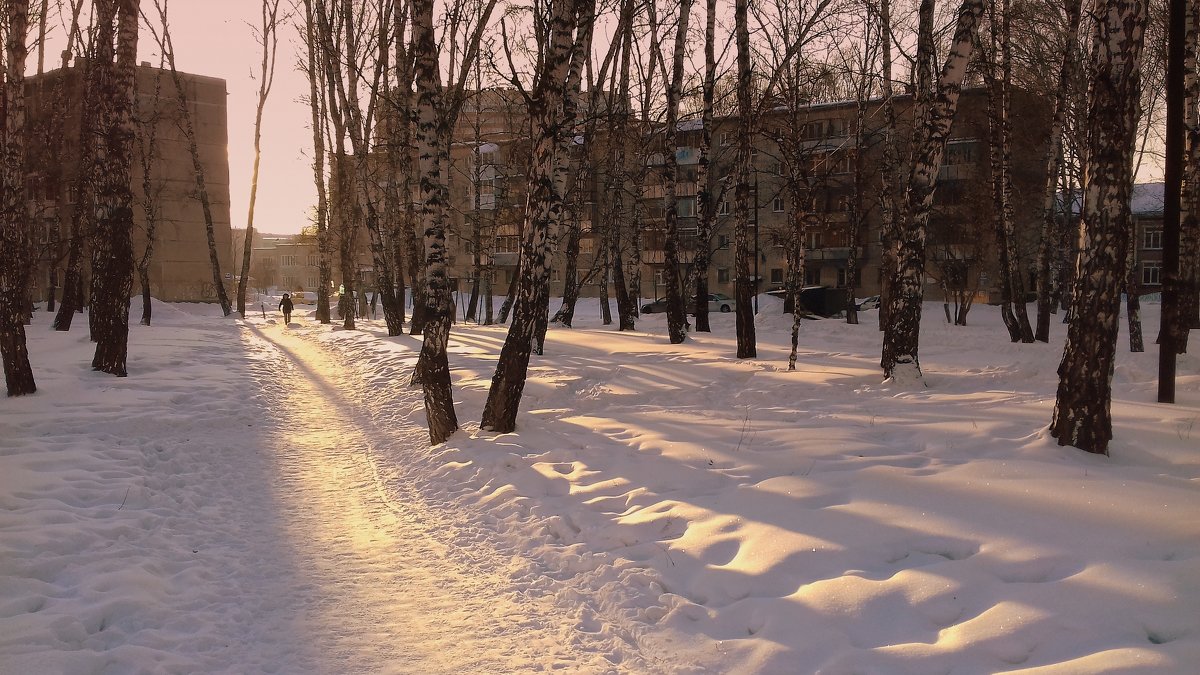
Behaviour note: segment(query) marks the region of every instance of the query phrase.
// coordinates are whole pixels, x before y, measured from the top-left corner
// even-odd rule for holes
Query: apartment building
[[[859,105],[853,101],[810,105],[798,110],[775,109],[764,117],[764,131],[754,138],[751,218],[752,272],[760,291],[783,287],[787,268],[784,244],[788,243],[797,163],[805,163],[803,198],[809,201],[804,284],[843,287],[850,283],[848,260],[855,258],[858,277],[852,280],[862,296],[878,293],[881,283],[882,220],[878,205],[883,132],[881,100],[864,105],[865,132],[857,140],[853,132]],[[929,227],[927,281],[931,293],[942,287],[968,289],[985,301],[999,299],[990,172],[986,92],[981,89],[964,90],[938,177],[939,186]],[[492,279],[494,292],[503,293],[516,268],[529,146],[521,135],[509,132],[502,140],[463,141],[455,145],[450,193],[455,215],[450,242],[452,275],[467,281],[474,276],[476,249],[482,249],[480,266]],[[586,278],[583,295],[598,295],[608,275],[595,269],[608,242],[600,235],[612,227],[631,227],[630,223],[610,222],[639,212],[641,298],[656,298],[664,295],[665,225],[665,191],[662,153],[643,152],[647,165],[633,191],[640,196],[639,208],[618,213],[608,207],[613,188],[603,161],[585,176],[577,157],[570,202],[580,224],[580,279]],[[1049,112],[1046,102],[1018,92],[1013,107],[1013,177],[1019,262],[1031,269],[1040,218]],[[715,226],[708,244],[712,253],[709,282],[712,291],[733,294],[734,282],[732,173],[737,118],[720,118],[714,123],[709,186],[717,201]],[[678,223],[681,237],[680,272],[687,278],[697,245],[696,169],[702,128],[697,120],[680,123],[675,151],[679,178]],[[904,95],[896,100],[901,140],[910,137],[912,99]],[[565,241],[554,258],[551,294],[562,294]],[[659,128],[642,137],[641,145],[651,145]]]
[[[205,222],[196,187],[192,158],[180,120],[178,97],[170,73],[143,63],[136,69],[137,95],[135,116],[139,124],[139,141],[135,144],[131,186],[134,197],[134,253],[139,259],[146,250],[148,217],[144,205],[147,185],[157,205],[153,251],[149,271],[152,295],[163,301],[214,301],[216,297]],[[80,168],[80,115],[83,93],[83,64],[77,64],[27,79],[29,192],[33,202],[38,262],[33,278],[34,298],[45,299],[52,266],[58,269],[60,282],[71,235],[70,224],[77,205],[74,184]],[[206,182],[218,255],[227,289],[235,284],[231,246],[226,85],[223,79],[180,72]],[[65,136],[60,151],[54,151],[48,131],[52,119],[61,118]],[[150,167],[148,182],[141,166],[153,134],[157,151],[144,162]]]

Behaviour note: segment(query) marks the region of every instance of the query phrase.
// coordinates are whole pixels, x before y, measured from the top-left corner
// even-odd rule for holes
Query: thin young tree
[[[139,15],[139,0],[103,0],[97,3],[97,65],[93,72],[99,78],[98,95],[101,138],[98,142],[97,164],[105,167],[96,184],[96,234],[92,260],[92,336],[97,345],[92,363],[93,369],[122,377],[127,375],[129,297],[132,286],[133,269],[131,168],[136,127],[133,114]],[[115,54],[113,45],[114,19],[115,23]]]
[[[1042,225],[1036,262],[1037,274],[1037,309],[1035,341],[1049,342],[1050,317],[1055,305],[1054,289],[1057,281],[1056,262],[1061,260],[1058,243],[1060,239],[1058,205],[1060,198],[1059,180],[1064,159],[1064,133],[1070,101],[1069,95],[1075,80],[1077,45],[1082,13],[1082,0],[1069,0],[1065,3],[1066,27],[1061,36],[1057,82],[1046,157],[1046,180],[1042,198]]]
[[[216,240],[214,220],[207,185],[206,173],[199,151],[185,84],[176,68],[174,51],[168,18],[168,0],[154,0],[160,22],[159,28],[149,27],[166,61],[176,90],[181,125],[187,142],[192,165],[194,183],[205,223],[207,241],[215,294],[225,317],[231,314],[233,309],[223,282]]]
[[[150,100],[150,106],[145,115],[138,118],[137,153],[141,176],[141,194],[138,200],[143,214],[145,243],[142,253],[136,260],[136,269],[141,288],[142,302],[141,325],[150,326],[152,318],[152,292],[150,278],[150,268],[157,238],[157,227],[161,214],[160,194],[163,184],[162,179],[154,180],[153,168],[161,159],[158,143],[158,132],[164,114],[161,109],[162,79],[162,62],[154,77],[154,92]]]
[[[243,246],[241,268],[237,289],[237,312],[244,318],[246,314],[247,285],[250,271],[254,232],[254,219],[261,158],[262,121],[266,103],[273,84],[278,42],[278,32],[281,21],[279,10],[279,0],[262,0],[260,23],[256,30],[256,39],[262,47],[262,55],[258,74],[259,86],[257,98],[253,139],[254,157],[252,166],[245,238]]]
[[[329,205],[326,176],[324,120],[325,113],[323,57],[316,33],[317,20],[312,0],[304,0],[304,21],[298,28],[302,33],[305,49],[302,66],[307,76],[309,87],[308,99],[311,116],[311,128],[313,135],[313,158],[312,165],[317,196],[314,216],[318,257],[318,286],[316,290],[317,302],[315,314],[319,322],[325,324],[331,323],[330,290],[332,283],[331,254],[331,237],[328,225]]]
[[[8,396],[32,394],[37,390],[29,357],[23,318],[28,301],[27,290],[28,278],[26,265],[30,248],[30,223],[24,191],[25,159],[24,137],[25,133],[24,76],[28,48],[26,43],[28,27],[29,0],[5,0],[5,11],[4,132],[0,190],[0,284],[0,357],[2,357]]]
[[[1034,337],[1025,302],[1025,287],[1016,245],[1014,200],[1012,180],[1012,144],[1011,103],[1012,73],[1011,0],[1003,0],[998,8],[996,0],[990,0],[991,45],[990,54],[985,54],[987,78],[989,82],[988,124],[990,141],[989,150],[993,192],[993,220],[999,257],[1001,296],[1001,314],[1012,342],[1033,343]]]
[[[1095,0],[1092,10],[1091,49],[1088,61],[1089,95],[1087,110],[1087,169],[1082,198],[1081,244],[1072,296],[1073,316],[1089,318],[1070,322],[1065,350],[1059,369],[1060,380],[1049,433],[1062,445],[1070,445],[1092,453],[1107,454],[1112,434],[1111,407],[1111,379],[1114,371],[1120,297],[1132,181],[1132,158],[1137,130],[1138,88],[1143,41],[1148,15],[1146,0]]]

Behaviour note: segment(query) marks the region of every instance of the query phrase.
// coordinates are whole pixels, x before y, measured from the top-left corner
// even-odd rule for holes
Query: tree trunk
[[[737,358],[754,358],[757,354],[752,298],[757,279],[751,284],[750,217],[750,174],[753,168],[751,153],[754,140],[754,123],[752,107],[752,77],[748,22],[748,0],[735,0],[735,39],[737,47],[737,95],[738,119],[734,206],[733,212],[735,227],[735,291]]]
[[[668,340],[673,344],[682,343],[686,337],[684,300],[679,270],[678,166],[676,157],[679,104],[683,84],[685,51],[692,0],[681,0],[673,53],[671,78],[667,81],[665,140],[663,174],[667,196],[665,211],[664,281],[666,287]],[[704,302],[706,298],[697,298],[697,303]]]
[[[712,190],[710,172],[714,117],[714,105],[716,82],[715,31],[717,8],[716,0],[705,0],[706,18],[704,43],[705,65],[701,96],[701,137],[697,168],[697,226],[696,247],[692,269],[692,283],[688,285],[694,292],[696,298],[695,323],[697,332],[711,332],[707,299],[709,293],[708,276],[711,263],[711,238],[717,207]]]
[[[549,9],[549,42],[538,75],[538,85],[530,98],[529,113],[534,131],[534,148],[521,253],[520,276],[512,322],[498,361],[481,421],[481,428],[503,433],[514,432],[517,414],[525,383],[530,355],[537,333],[539,316],[546,312],[550,266],[549,245],[556,239],[564,208],[564,194],[569,159],[566,142],[571,138],[583,61],[588,58],[595,0],[573,0],[569,2],[554,2]]]
[[[315,30],[317,22],[312,0],[304,0],[305,14],[305,63],[309,84],[309,99],[313,137],[313,163],[314,181],[317,192],[316,218],[318,259],[318,280],[316,314],[318,321],[323,324],[331,324],[330,290],[332,283],[331,256],[328,225],[329,205],[326,190],[325,163],[324,113],[322,77],[323,69],[323,58]]]
[[[1073,314],[1089,319],[1070,321],[1065,351],[1059,369],[1060,381],[1049,433],[1062,445],[1071,445],[1089,452],[1106,454],[1112,434],[1110,405],[1122,275],[1129,213],[1141,53],[1147,17],[1145,0],[1097,0],[1089,69],[1091,76],[1086,129],[1088,166],[1082,201],[1081,247],[1073,291]]]
[[[1055,305],[1054,290],[1055,284],[1054,263],[1055,256],[1060,254],[1058,247],[1060,226],[1056,214],[1060,170],[1064,159],[1063,138],[1070,92],[1074,78],[1077,39],[1081,18],[1082,0],[1068,0],[1065,7],[1067,14],[1067,30],[1063,37],[1063,50],[1060,57],[1059,74],[1046,158],[1046,180],[1042,201],[1042,227],[1037,259],[1037,314],[1035,339],[1044,343],[1049,341],[1050,316]],[[1069,193],[1065,198],[1069,204],[1071,198]]]
[[[37,390],[29,358],[23,316],[27,309],[28,262],[31,251],[29,230],[31,225],[24,191],[26,126],[24,96],[29,0],[5,0],[6,28],[5,32],[6,62],[4,88],[4,107],[3,180],[0,184],[0,240],[4,245],[0,249],[0,356],[3,362],[8,397],[31,394]]]
[[[200,157],[186,91],[183,83],[176,69],[172,42],[164,14],[163,21],[163,32],[164,52],[178,96],[180,120],[188,146],[188,151],[193,165],[193,178],[203,213],[207,241],[215,291],[224,316],[232,314],[232,306],[224,285],[216,242],[213,216],[207,186],[205,171]]]
[[[1179,312],[1184,326],[1189,329],[1200,328],[1200,52],[1200,5],[1192,1],[1187,6],[1184,47],[1185,54],[1184,75],[1185,102],[1184,127],[1186,134],[1181,201],[1180,249],[1179,254],[1180,279]],[[1186,353],[1188,333],[1183,332],[1179,339],[1180,353]]]
[[[128,314],[133,272],[133,251],[132,238],[133,218],[130,179],[135,128],[133,112],[139,13],[139,0],[109,0],[100,5],[96,55],[98,75],[102,78],[99,90],[102,138],[97,164],[105,168],[97,188],[96,244],[93,255],[92,308],[93,332],[96,348],[92,364],[93,369],[122,377],[126,376],[128,325]],[[115,64],[111,44],[112,20],[115,13],[117,21]]]
[[[419,159],[420,222],[424,231],[425,275],[422,297],[423,305],[423,342],[418,366],[420,383],[423,389],[428,429],[432,445],[444,442],[459,428],[453,404],[453,396],[447,350],[452,308],[447,272],[446,246],[445,179],[449,129],[444,126],[444,99],[438,71],[437,52],[434,36],[432,0],[413,0],[412,7],[418,121],[415,136]]]
[[[983,9],[983,0],[964,0],[959,10],[951,50],[945,60],[934,91],[932,64],[934,55],[933,26],[933,0],[921,0],[921,27],[917,50],[917,97],[914,103],[913,159],[903,200],[902,221],[897,224],[896,265],[890,286],[889,306],[884,334],[881,364],[886,378],[894,379],[920,379],[919,350],[919,330],[923,297],[926,233],[939,168],[958,103],[960,90],[973,49],[973,43]]]
[[[273,81],[277,41],[277,24],[279,0],[263,0],[261,35],[263,51],[259,74],[259,87],[253,139],[254,157],[252,168],[246,231],[240,274],[237,289],[237,311],[243,319],[246,315],[246,306],[247,284],[251,262],[254,214],[257,192],[261,153],[261,132],[263,112]]]

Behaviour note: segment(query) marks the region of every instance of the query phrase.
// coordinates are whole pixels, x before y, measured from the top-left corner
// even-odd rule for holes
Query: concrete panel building
[[[179,99],[170,73],[143,63],[137,68],[137,120],[139,127],[131,182],[134,198],[134,258],[140,258],[146,249],[148,225],[147,188],[155,206],[155,237],[149,272],[152,295],[162,301],[214,301],[216,297],[205,219],[197,191],[192,157],[180,119]],[[57,269],[60,284],[72,235],[71,221],[78,204],[74,187],[80,168],[80,111],[83,104],[83,65],[78,63],[64,70],[56,70],[27,80],[29,140],[28,164],[39,255],[33,281],[35,300],[45,300],[52,267]],[[222,79],[180,72],[211,208],[214,236],[225,288],[234,288],[231,246],[226,82]],[[63,131],[61,150],[55,153],[52,133],[53,123],[61,123]],[[152,135],[155,149],[152,156],[147,156]],[[149,167],[148,182],[143,167]]]

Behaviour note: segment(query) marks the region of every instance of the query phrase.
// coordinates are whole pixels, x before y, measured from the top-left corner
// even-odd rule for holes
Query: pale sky
[[[259,0],[172,0],[168,6],[178,70],[226,79],[228,95],[231,226],[245,228],[253,157],[253,128],[258,86],[257,73],[261,59],[261,47],[255,42],[250,24],[260,22]],[[316,198],[311,162],[312,137],[310,127],[311,113],[300,97],[308,94],[307,78],[296,68],[299,49],[295,22],[281,31],[275,80],[264,114],[261,165],[255,214],[255,228],[267,233],[295,233],[308,223]],[[139,60],[158,63],[158,46],[144,33],[139,43]],[[158,19],[151,1],[143,0],[143,10],[154,22]]]

